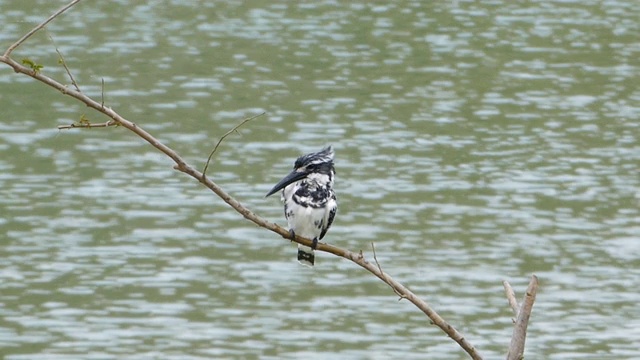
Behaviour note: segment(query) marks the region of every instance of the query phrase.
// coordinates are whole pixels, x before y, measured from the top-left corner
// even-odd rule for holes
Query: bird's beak
[[[286,176],[281,180],[267,193],[265,197],[267,197],[271,195],[284,188],[290,184],[296,181],[300,180],[304,178],[308,175],[307,172],[294,170]]]

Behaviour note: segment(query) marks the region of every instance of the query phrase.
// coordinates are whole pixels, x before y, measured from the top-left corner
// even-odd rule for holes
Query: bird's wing
[[[319,239],[322,239],[325,235],[328,230],[331,226],[335,217],[337,210],[337,203],[336,198],[334,193],[331,198],[328,202],[327,206],[329,210],[326,216],[325,215],[325,219],[324,224],[325,222],[326,226],[324,226],[320,235]]]

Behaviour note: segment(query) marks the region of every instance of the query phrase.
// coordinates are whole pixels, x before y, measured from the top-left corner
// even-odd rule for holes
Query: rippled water
[[[247,116],[267,112],[224,141],[208,174],[256,213],[283,224],[281,204],[263,195],[288,170],[296,156],[332,143],[337,151],[339,215],[325,240],[370,255],[373,241],[383,268],[426,300],[488,358],[504,358],[513,325],[500,282],[507,278],[521,295],[533,272],[539,276],[541,285],[531,321],[525,356],[532,359],[630,359],[638,357],[640,319],[639,162],[638,7],[635,2],[438,2],[400,1],[393,4],[254,2],[83,2],[46,28],[85,92],[99,99],[148,130],[200,169],[218,138]],[[466,358],[461,350],[409,303],[398,300],[389,288],[349,262],[321,253],[313,271],[295,263],[295,247],[247,222],[193,180],[174,170],[169,160],[121,128],[58,132],[55,126],[79,120],[83,113],[92,121],[104,121],[96,113],[6,68],[0,74],[0,353],[6,359],[300,359]],[[35,7],[22,2],[0,2],[0,43],[4,48],[60,5],[41,0]],[[44,65],[43,73],[67,81],[50,38],[43,31],[15,52],[16,60],[25,57]]]

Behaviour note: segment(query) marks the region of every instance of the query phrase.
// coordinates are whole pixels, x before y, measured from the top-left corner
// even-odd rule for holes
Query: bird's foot
[[[289,233],[291,241],[295,240],[296,235],[294,230],[293,229],[289,229]]]
[[[312,243],[311,247],[313,250],[317,249],[318,241],[317,237],[316,239],[315,237],[312,241]]]

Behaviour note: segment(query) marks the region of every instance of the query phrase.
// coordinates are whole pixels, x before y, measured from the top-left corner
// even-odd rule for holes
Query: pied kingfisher
[[[337,202],[333,187],[335,172],[333,160],[334,154],[333,147],[329,146],[318,152],[305,155],[298,158],[295,162],[292,172],[286,176],[268,192],[267,197],[282,189],[282,195],[281,199],[284,203],[284,211],[292,238],[296,235],[311,239],[313,243],[312,249],[299,244],[297,258],[302,265],[313,266],[315,258],[314,250],[317,246],[318,240],[322,239],[333,222],[337,209]]]

